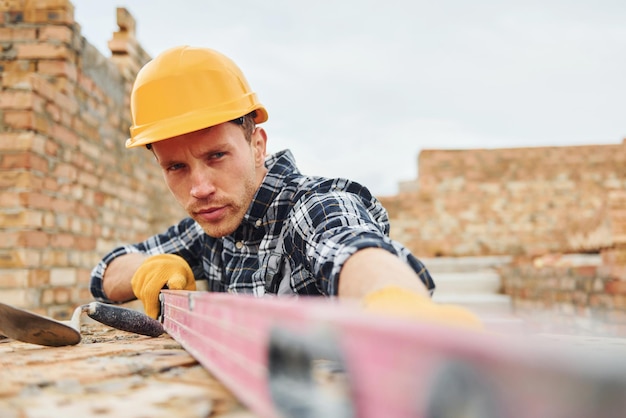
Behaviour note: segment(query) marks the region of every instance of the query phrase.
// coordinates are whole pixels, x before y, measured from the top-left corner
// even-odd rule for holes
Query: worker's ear
[[[255,154],[255,161],[257,167],[263,167],[265,163],[266,151],[267,135],[263,128],[256,126],[251,137],[251,145]]]

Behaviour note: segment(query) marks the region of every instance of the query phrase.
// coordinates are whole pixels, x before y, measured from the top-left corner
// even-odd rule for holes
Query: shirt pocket
[[[276,294],[292,294],[294,293],[290,285],[290,274],[288,266],[284,259],[284,254],[275,251],[270,253],[262,264],[261,269],[261,276],[265,283],[265,289],[267,293]]]

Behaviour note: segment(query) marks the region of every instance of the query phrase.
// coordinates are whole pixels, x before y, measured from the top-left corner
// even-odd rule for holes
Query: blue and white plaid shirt
[[[163,233],[155,235],[140,243],[118,247],[105,256],[92,272],[91,291],[96,300],[110,302],[102,289],[102,280],[105,269],[112,260],[125,254],[139,252],[147,254],[172,253],[183,257],[189,264],[197,280],[207,280],[209,291],[253,294],[259,296],[266,294],[337,295],[339,274],[345,261],[358,250],[369,247],[382,248],[398,256],[412,267],[430,291],[434,290],[434,283],[425,266],[403,246],[389,238],[389,223],[386,211],[365,187],[345,179],[329,179],[302,175],[298,170],[291,152],[287,150],[270,156],[266,161],[268,172],[241,224],[232,234],[221,238],[213,238],[205,234],[201,227],[191,218],[186,218]]]

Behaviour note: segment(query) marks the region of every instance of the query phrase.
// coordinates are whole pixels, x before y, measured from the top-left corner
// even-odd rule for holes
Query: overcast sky
[[[137,21],[137,39],[152,57],[172,46],[184,44],[214,48],[231,57],[238,64],[268,110],[270,119],[266,124],[269,151],[291,148],[302,171],[308,174],[347,177],[367,185],[376,196],[396,194],[398,182],[417,177],[417,156],[422,149],[500,148],[557,145],[617,144],[626,136],[626,0],[529,0],[523,1],[481,0],[294,1],[152,0],[74,0],[76,21],[82,26],[82,34],[106,56],[111,55],[106,44],[117,29],[115,8],[125,6]]]

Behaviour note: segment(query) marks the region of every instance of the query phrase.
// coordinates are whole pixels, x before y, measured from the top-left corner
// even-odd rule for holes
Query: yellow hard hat
[[[165,51],[149,62],[139,71],[131,92],[131,109],[132,125],[130,129],[130,137],[126,142],[127,148],[145,145],[233,120],[252,112],[256,111],[255,123],[265,122],[268,118],[267,112],[249,86],[242,72],[231,59],[212,49],[180,46]]]

